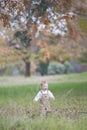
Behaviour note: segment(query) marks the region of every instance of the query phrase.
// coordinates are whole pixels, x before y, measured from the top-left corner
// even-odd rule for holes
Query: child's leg
[[[40,117],[43,118],[46,116],[46,110],[44,106],[42,105],[40,105]]]

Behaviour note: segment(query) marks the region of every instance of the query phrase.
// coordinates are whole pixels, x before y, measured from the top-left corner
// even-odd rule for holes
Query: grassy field
[[[86,81],[87,83],[87,72],[82,72],[84,73],[78,73],[63,75],[58,75],[48,76],[44,76],[40,77],[40,76],[35,77],[37,76],[32,76],[28,78],[27,76],[27,78],[22,76],[10,77],[5,77],[7,76],[0,77],[0,87],[15,86],[33,84],[31,83],[36,84],[40,84],[43,80],[47,80],[49,84],[50,83],[54,83],[65,82],[85,82]]]
[[[0,89],[0,130],[87,130],[87,83],[86,79],[85,81],[78,82],[81,81],[77,79],[84,79],[83,77],[87,78],[87,73],[83,73],[83,74],[74,75],[70,75],[64,76],[66,75],[61,76],[61,79],[65,77],[66,81],[60,82],[57,81],[57,80],[53,80],[57,82],[49,82],[49,88],[53,93],[56,99],[55,101],[51,101],[51,105],[53,110],[51,114],[47,117],[45,119],[41,119],[39,116],[39,102],[35,103],[37,104],[32,104],[32,100],[36,94],[39,90],[39,85],[38,83],[32,84],[31,83],[23,85],[22,84],[11,86],[13,85],[4,85],[4,87],[1,86]],[[71,78],[72,79],[76,79],[75,81],[71,80],[73,81],[67,80]],[[60,78],[56,76],[56,79],[58,79]]]

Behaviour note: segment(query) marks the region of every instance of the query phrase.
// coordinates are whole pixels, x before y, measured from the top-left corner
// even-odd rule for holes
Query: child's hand
[[[32,103],[34,104],[36,102],[33,98]]]

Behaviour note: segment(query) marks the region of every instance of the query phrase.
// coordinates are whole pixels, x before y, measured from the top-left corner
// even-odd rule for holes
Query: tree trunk
[[[27,76],[27,77],[31,75],[30,72],[30,62],[25,62],[25,76]]]
[[[45,62],[47,63],[41,62],[40,63],[40,70],[41,76],[47,75],[48,73],[48,69],[49,61]]]

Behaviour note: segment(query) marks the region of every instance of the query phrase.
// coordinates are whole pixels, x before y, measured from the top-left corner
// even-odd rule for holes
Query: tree
[[[25,68],[26,68],[25,73],[26,76],[30,76],[30,58],[31,58],[31,55],[30,54],[31,52],[28,52],[27,48],[29,48],[30,49],[31,48],[30,41],[31,41],[30,37],[27,36],[27,32],[26,31],[17,31],[17,32],[16,31],[14,35],[16,38],[19,38],[21,42],[22,45],[21,46],[18,45],[18,46],[17,45],[15,46],[16,47],[16,49],[22,50],[22,53],[26,54],[22,58],[25,63]],[[31,50],[28,50],[31,51]],[[24,52],[23,52],[24,51]]]
[[[8,27],[14,29],[16,38],[19,38],[21,42],[22,46],[20,48],[20,43],[16,42],[15,45],[16,49],[22,50],[21,51],[21,53],[24,54],[24,60],[26,64],[26,68],[28,68],[29,68],[30,64],[30,59],[28,58],[32,57],[31,54],[34,53],[30,51],[32,47],[34,51],[35,47],[37,47],[39,51],[35,51],[36,56],[38,52],[39,55],[41,51],[42,53],[41,53],[43,57],[39,57],[44,61],[45,60],[49,61],[48,60],[52,54],[52,51],[49,46],[50,46],[52,40],[56,38],[57,39],[61,36],[66,37],[70,37],[78,42],[81,37],[80,31],[79,30],[77,16],[75,13],[76,9],[72,0],[31,0],[1,0],[0,5],[0,17],[3,23],[4,27]],[[26,69],[26,75],[30,75],[29,71]],[[45,41],[41,41],[43,36],[44,40]],[[42,50],[46,49],[43,52]],[[57,41],[56,45],[58,43]],[[55,43],[54,46],[55,48]]]
[[[13,37],[12,36],[12,32],[13,33],[11,29],[8,29],[8,30],[3,27],[1,23],[0,24],[0,69],[4,69],[8,66],[10,62],[15,63],[18,59],[19,61],[19,58],[16,54],[16,50],[12,47],[13,48],[9,48],[9,43],[8,45],[9,38]]]
[[[60,0],[62,1],[56,0],[22,0],[3,0],[3,1],[1,0],[0,5],[0,18],[2,19],[4,26],[8,26],[18,28],[22,30],[27,29],[29,33],[30,36],[31,34],[31,37],[34,37],[36,34],[37,31],[39,34],[40,29],[39,27],[39,30],[37,29],[40,23],[44,26],[42,27],[41,25],[41,28],[46,29],[48,32],[49,29],[50,31],[51,34],[52,30],[54,34],[53,23],[54,25],[55,23],[56,27],[60,28],[60,27],[58,23],[59,21],[62,27],[59,30],[63,32],[63,33],[60,34],[64,35],[64,32],[68,30],[64,28],[64,25],[64,24],[68,23],[70,31],[72,31],[72,27],[70,27],[70,23],[71,24],[69,19],[71,19],[75,17],[75,15],[73,16],[74,13],[70,13],[73,9],[75,12],[75,9],[72,0]],[[59,35],[58,30],[58,29],[55,30],[57,30],[56,35]],[[48,28],[48,30],[47,29],[45,28]],[[64,31],[62,30],[64,29]]]

